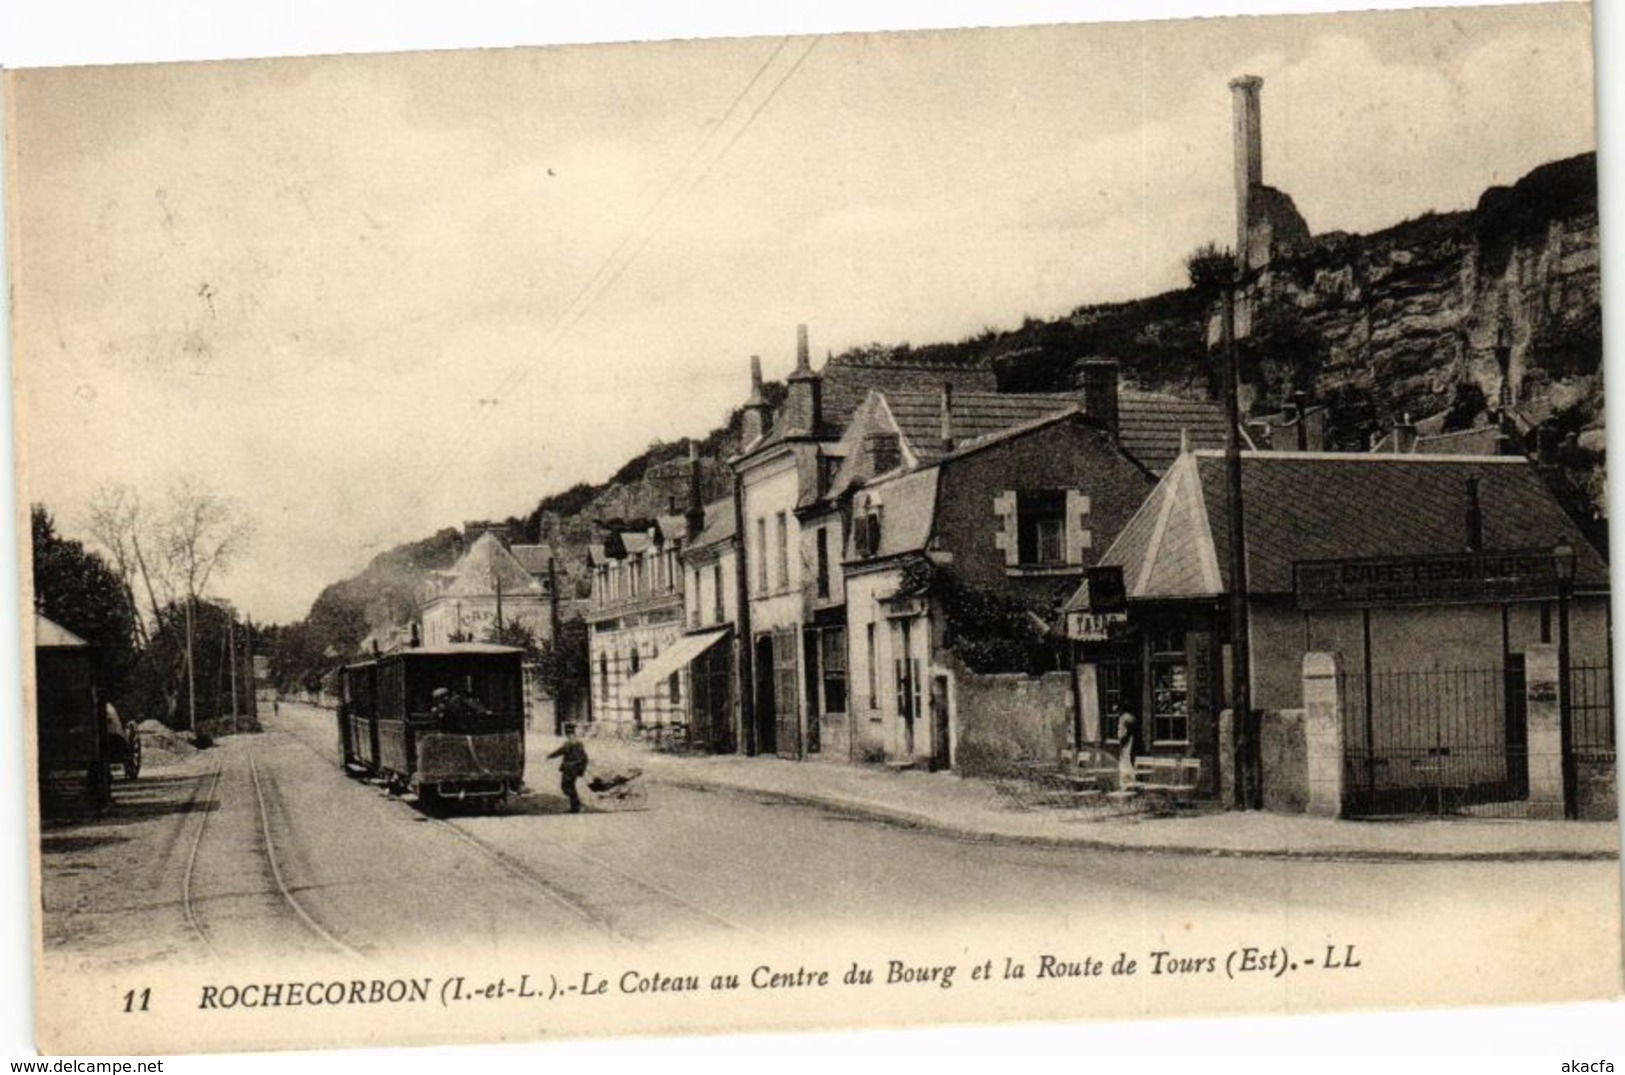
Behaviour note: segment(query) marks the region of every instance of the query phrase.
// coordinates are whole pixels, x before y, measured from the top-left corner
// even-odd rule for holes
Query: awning
[[[725,627],[683,636],[628,679],[623,686],[623,694],[627,697],[649,696],[658,693],[669,677],[699,656],[729,633],[729,628]]]

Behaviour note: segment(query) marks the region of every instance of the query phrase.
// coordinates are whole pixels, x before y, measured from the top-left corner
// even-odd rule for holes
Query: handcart
[[[648,808],[646,785],[639,768],[629,768],[615,772],[593,772],[584,784],[598,809],[612,812],[644,810]]]

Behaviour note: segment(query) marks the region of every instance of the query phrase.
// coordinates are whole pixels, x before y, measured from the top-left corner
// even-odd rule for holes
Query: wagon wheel
[[[138,778],[141,766],[142,754],[141,735],[135,732],[130,738],[127,753],[122,764],[123,774],[126,779],[132,781]]]

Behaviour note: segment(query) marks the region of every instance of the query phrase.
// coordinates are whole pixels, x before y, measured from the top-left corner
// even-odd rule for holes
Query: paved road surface
[[[1240,942],[1306,931],[1331,943],[1448,945],[1467,954],[1572,947],[1578,956],[1597,940],[1571,923],[1619,920],[1614,863],[1425,863],[1388,865],[1193,858],[969,842],[747,795],[653,786],[647,812],[568,815],[556,791],[555,764],[530,758],[528,780],[536,790],[497,816],[435,818],[339,772],[330,713],[286,704],[261,735],[227,737],[219,746],[119,790],[120,808],[108,822],[44,834],[47,949],[91,966],[136,965],[155,959],[205,960],[264,952],[365,961],[453,946],[460,951],[502,953],[520,937],[632,952],[667,942],[727,943],[731,939],[829,940],[881,934],[902,945],[949,934],[1076,941],[1104,936],[1174,949],[1192,930],[1209,944],[1215,923]]]

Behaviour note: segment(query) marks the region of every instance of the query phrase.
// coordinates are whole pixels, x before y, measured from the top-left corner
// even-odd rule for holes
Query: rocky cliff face
[[[1306,388],[1330,398],[1365,397],[1379,424],[1409,411],[1415,419],[1446,415],[1457,428],[1485,420],[1487,409],[1504,401],[1532,425],[1559,417],[1565,435],[1602,429],[1599,258],[1594,154],[1545,165],[1509,188],[1491,188],[1472,211],[1428,216],[1367,236],[1333,234],[1317,237],[1305,255],[1270,265],[1251,292],[1252,313],[1267,335],[1298,334],[1301,344],[1323,347]],[[1268,355],[1269,339],[1258,347],[1266,392],[1278,391],[1293,373],[1304,373],[1299,355]],[[1487,401],[1475,415],[1470,400]]]

